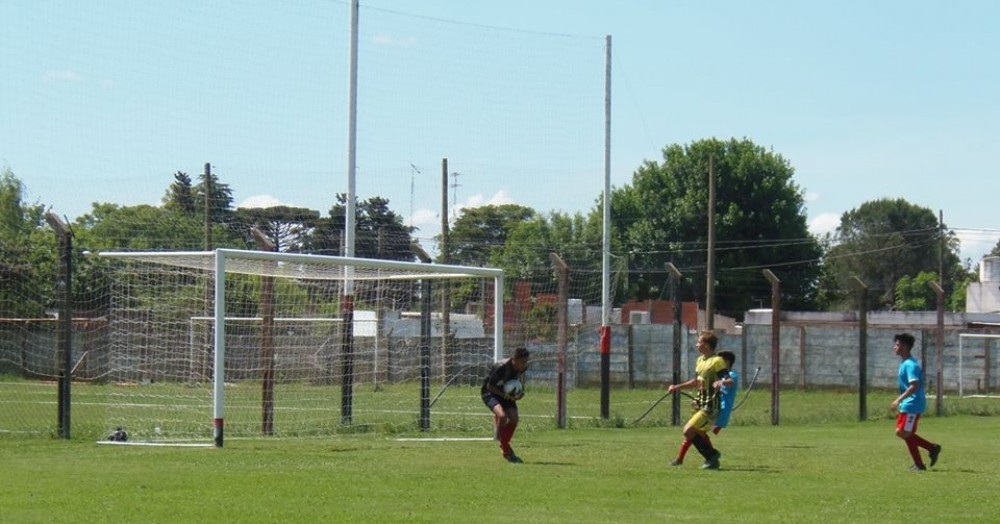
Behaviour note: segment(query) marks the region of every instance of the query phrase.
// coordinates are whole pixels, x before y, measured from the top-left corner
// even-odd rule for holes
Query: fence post
[[[771,352],[772,376],[772,396],[771,413],[772,425],[779,425],[780,403],[780,314],[781,310],[780,293],[780,280],[770,270],[764,269],[763,274],[771,284],[772,304],[772,334]]]
[[[853,276],[858,292],[858,296],[859,354],[858,360],[859,390],[859,420],[863,421],[867,419],[867,406],[866,402],[867,390],[867,324],[868,302],[868,287],[859,277]]]
[[[936,337],[936,345],[935,362],[936,366],[935,381],[936,392],[935,401],[935,414],[940,417],[943,413],[943,358],[944,336],[944,291],[940,284],[932,281],[927,283],[935,291],[936,295],[937,318]]]
[[[679,282],[681,277],[681,273],[673,264],[668,262],[666,267],[670,274],[670,287],[671,301],[673,310],[672,347],[672,384],[677,384],[681,382],[680,368],[681,364],[681,306],[679,298]],[[677,426],[681,424],[680,409],[680,395],[672,395],[672,425]]]
[[[58,394],[57,402],[58,422],[58,435],[64,439],[71,439],[71,386],[72,354],[72,229],[57,215],[50,211],[45,214],[45,219],[55,231],[58,243],[59,260],[55,284],[59,315],[57,336]]]
[[[432,290],[430,278],[422,278],[421,283],[421,306],[419,351],[420,373],[420,431],[430,431],[430,370],[431,366],[430,349],[431,327],[430,315]],[[419,258],[422,263],[432,263],[431,258],[417,241],[411,241],[411,251]],[[495,293],[500,292],[495,289]]]
[[[556,252],[550,252],[550,259],[558,275],[557,334],[557,428],[566,429],[566,401],[565,380],[567,332],[568,322],[567,318],[568,284],[569,280],[568,267]]]

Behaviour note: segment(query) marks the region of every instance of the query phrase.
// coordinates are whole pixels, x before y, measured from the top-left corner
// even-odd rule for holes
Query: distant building
[[[994,256],[988,256],[983,258],[980,264],[980,282],[968,284],[966,295],[966,312],[973,313],[1000,313],[1000,257]]]

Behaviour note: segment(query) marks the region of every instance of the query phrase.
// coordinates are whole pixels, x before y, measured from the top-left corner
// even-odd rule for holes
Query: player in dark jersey
[[[526,348],[520,347],[515,350],[514,356],[493,365],[481,389],[482,400],[494,415],[494,422],[495,436],[498,441],[505,460],[512,463],[519,463],[523,462],[514,452],[510,445],[513,436],[518,424],[518,410],[516,402],[523,396],[523,389],[516,397],[505,393],[504,386],[508,381],[516,379],[522,381],[523,374],[527,368],[530,354]]]

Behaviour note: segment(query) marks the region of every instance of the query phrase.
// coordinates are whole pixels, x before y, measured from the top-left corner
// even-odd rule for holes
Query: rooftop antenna
[[[411,172],[410,204],[409,226],[413,228],[414,212],[415,212],[414,207],[415,179],[415,175],[420,175],[422,174],[420,170],[414,163],[410,162]]]
[[[454,179],[451,185],[452,191],[452,208],[453,218],[457,217],[457,187],[461,186],[457,181],[458,177],[464,175],[461,173],[453,172],[449,174]]]

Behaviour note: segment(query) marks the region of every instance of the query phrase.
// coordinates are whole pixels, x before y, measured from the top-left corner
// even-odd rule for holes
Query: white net
[[[495,359],[493,291],[500,273],[495,270],[318,256],[220,250],[213,253],[104,253],[113,259],[106,374],[103,396],[107,428],[123,427],[134,441],[209,440],[221,418],[227,437],[320,435],[341,431],[405,431],[432,427],[483,430],[490,425],[477,393],[484,368]],[[225,255],[222,289],[225,298],[224,317],[216,309],[215,257]],[[218,318],[223,318],[224,381],[215,375]],[[360,275],[349,298],[343,294],[344,274]],[[433,290],[449,286],[453,298],[447,306]],[[425,300],[423,284],[433,280],[432,295]]]

